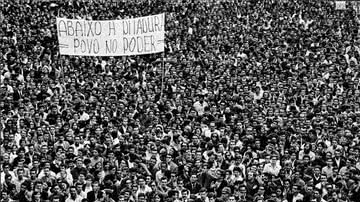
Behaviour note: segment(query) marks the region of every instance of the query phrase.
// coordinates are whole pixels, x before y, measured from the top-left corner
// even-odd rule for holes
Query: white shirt
[[[136,196],[137,198],[139,194],[142,193],[146,195],[148,193],[152,192],[152,189],[147,185],[146,184],[143,190],[139,185],[137,192],[136,191]]]
[[[314,161],[316,156],[315,157],[315,153],[311,151],[310,151],[308,155],[309,155],[311,161]],[[302,160],[305,154],[304,150],[301,150],[299,153],[299,159]]]
[[[42,169],[38,175],[38,179],[40,179],[46,176],[45,175],[45,174],[43,170]],[[49,176],[55,178],[56,178],[57,175],[52,171],[49,171]]]
[[[86,113],[84,111],[82,115],[81,115],[79,120],[84,121],[86,121],[90,119],[89,115]]]
[[[79,144],[79,146],[77,146],[74,144],[70,146],[73,146],[74,150],[74,154],[77,155],[78,155],[78,152],[79,150],[84,148],[84,144]]]
[[[10,93],[14,93],[13,87],[9,85],[5,86],[7,87],[7,92]]]
[[[263,171],[263,173],[268,173],[273,175],[278,176],[279,172],[280,171],[282,167],[279,165],[275,164],[275,166],[271,166],[273,165],[270,163],[269,163],[265,165]]]
[[[0,183],[1,185],[4,184],[5,180],[5,174],[6,176],[5,172],[1,172],[0,175]],[[11,174],[12,179],[15,179],[16,176],[15,176],[14,172],[10,171],[9,172],[10,176]]]
[[[232,175],[230,179],[231,179],[232,182],[243,181],[244,178],[241,176],[240,175],[237,177],[234,175]]]
[[[229,166],[228,170],[232,171],[232,173],[235,167],[239,167],[241,169],[243,177],[244,176],[246,176],[246,169],[245,165],[240,163],[241,164],[237,165],[233,164]]]
[[[302,194],[298,193],[297,195],[294,195],[292,201],[295,202],[299,200],[303,200],[304,196]]]
[[[307,30],[309,26],[310,25],[315,21],[311,20],[306,20],[306,21],[302,19],[301,14],[300,17],[299,23],[304,25],[305,30]]]
[[[19,133],[15,133],[15,141],[17,146],[20,147],[20,141],[22,138],[20,134]]]
[[[81,202],[83,198],[81,196],[77,195],[75,200],[70,197],[65,200],[65,202]]]
[[[252,93],[254,100],[259,100],[263,97],[264,91],[262,90],[260,90],[259,94],[255,93]]]
[[[325,189],[325,185],[320,182],[321,183],[316,184],[315,187],[316,188],[320,190],[322,190],[322,196],[325,196],[328,192],[326,188]]]
[[[360,170],[360,162],[357,162],[355,166],[356,168]]]
[[[216,129],[213,131],[212,131],[208,128],[204,130],[203,128],[205,137],[211,137],[212,133],[216,133],[219,137],[220,133],[220,131]]]
[[[206,105],[207,107],[208,105],[204,100],[202,104],[200,101],[196,101],[193,106],[200,116],[204,114],[205,109]]]
[[[92,191],[92,187],[90,186],[86,186],[84,192],[86,196],[90,191]]]
[[[73,178],[71,174],[71,171],[70,173],[67,169],[66,174],[65,180],[71,185],[73,184]],[[62,177],[62,176],[61,172],[60,172],[56,174],[56,179],[61,179]]]

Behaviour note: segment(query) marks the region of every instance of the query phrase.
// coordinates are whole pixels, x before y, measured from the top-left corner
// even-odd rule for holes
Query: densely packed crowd
[[[188,1],[173,3],[163,0],[139,1],[60,1],[56,3],[37,1],[6,0],[1,2],[0,30],[1,106],[1,201],[38,202],[104,201],[137,202],[153,201],[196,202],[233,202],[237,201],[272,202],[357,202],[360,197],[360,110],[359,65],[360,53],[359,20],[353,10],[336,11],[332,0],[279,0],[199,1]],[[166,12],[166,50],[164,54],[128,57],[72,57],[58,55],[55,17],[98,19],[120,19],[157,14]],[[164,55],[164,69],[161,61]]]

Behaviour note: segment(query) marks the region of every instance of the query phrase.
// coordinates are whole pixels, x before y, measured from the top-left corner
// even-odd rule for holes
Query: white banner
[[[335,4],[335,9],[338,10],[346,10],[346,1],[336,1]]]
[[[60,18],[56,18],[60,54],[63,55],[101,56],[117,56],[138,55],[164,52],[165,14],[159,14],[144,17],[120,20],[91,21],[87,20],[80,20]]]

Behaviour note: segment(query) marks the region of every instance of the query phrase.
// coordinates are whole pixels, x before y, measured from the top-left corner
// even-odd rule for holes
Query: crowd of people
[[[3,0],[0,5],[0,70],[1,82],[0,103],[1,115],[0,119],[1,201],[38,202],[167,202],[233,202],[237,201],[272,202],[357,202],[360,197],[360,105],[359,71],[360,49],[359,20],[354,9],[337,11],[332,0],[247,0],[205,1],[195,0],[173,1],[159,0],[133,1],[47,1]],[[59,55],[55,17],[97,20],[130,18],[160,13],[166,14],[166,44],[164,54],[121,57],[91,57]]]

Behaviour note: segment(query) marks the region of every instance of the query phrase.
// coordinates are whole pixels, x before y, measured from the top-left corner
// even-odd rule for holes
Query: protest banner
[[[164,52],[165,15],[162,14],[155,15],[129,19],[96,21],[59,18],[56,19],[60,54],[64,55],[101,56],[119,56],[138,55]]]
[[[346,1],[335,1],[335,9],[338,10],[346,10]]]

